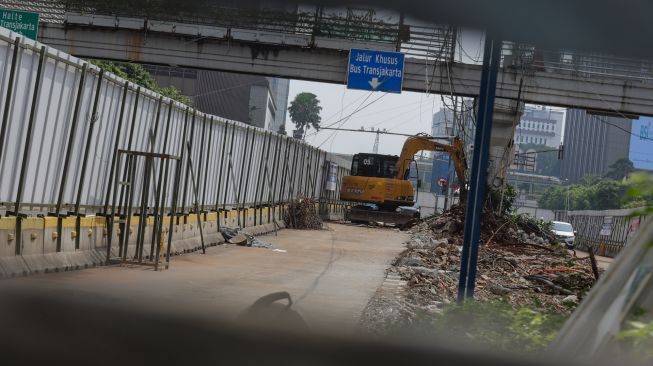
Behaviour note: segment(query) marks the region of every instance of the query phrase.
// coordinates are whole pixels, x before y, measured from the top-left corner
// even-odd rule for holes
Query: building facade
[[[603,176],[609,171],[609,166],[619,159],[629,157],[632,125],[632,120],[628,119],[589,114],[583,110],[567,110],[564,138],[564,157],[561,163],[561,180],[573,183],[579,182],[584,176],[591,175]]]
[[[515,144],[519,145],[528,144],[536,144],[556,148],[559,146],[562,139],[565,112],[561,110],[555,110],[547,107],[526,105],[524,108],[524,112],[516,129],[515,136]]]
[[[252,75],[230,73],[206,70],[199,70],[157,65],[144,65],[161,87],[173,86],[181,90],[182,94],[186,95],[192,98],[196,107],[203,112],[246,123],[268,130],[278,132],[280,127],[285,124],[289,87],[289,80]]]

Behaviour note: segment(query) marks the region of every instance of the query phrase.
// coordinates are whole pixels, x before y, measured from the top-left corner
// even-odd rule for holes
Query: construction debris
[[[263,241],[243,231],[239,228],[231,228],[225,227],[220,229],[220,231],[224,238],[227,243],[234,244],[242,246],[271,249],[272,248],[272,244]]]
[[[284,214],[284,219],[287,228],[309,230],[319,230],[323,229],[323,223],[318,213],[317,207],[318,203],[317,201],[311,198],[299,198],[291,201],[288,206]]]
[[[481,243],[478,260],[478,274],[475,296],[476,300],[485,301],[503,298],[516,307],[536,304],[540,308],[559,313],[569,312],[568,303],[581,299],[594,283],[595,279],[589,261],[576,258],[562,245],[557,243],[553,235],[532,224],[516,223],[509,217],[498,216],[489,210],[483,216],[481,232]],[[411,229],[411,238],[405,251],[399,255],[390,271],[398,273],[408,284],[407,300],[424,309],[456,300],[462,248],[464,213],[463,207],[455,206],[443,215],[426,219]]]

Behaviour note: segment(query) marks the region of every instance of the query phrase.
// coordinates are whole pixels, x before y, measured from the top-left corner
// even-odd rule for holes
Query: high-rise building
[[[632,121],[628,119],[590,114],[583,110],[567,110],[564,138],[564,158],[561,164],[561,179],[574,183],[579,182],[584,176],[591,175],[603,176],[609,171],[609,166],[619,159],[629,157]]]
[[[253,75],[239,74],[205,70],[198,70],[156,65],[145,65],[146,69],[150,72],[160,86],[174,86],[193,99],[196,108],[201,111],[229,119],[247,123],[265,129],[277,132],[285,123],[289,89],[289,80]]]
[[[515,144],[519,145],[530,144],[537,144],[557,148],[561,142],[564,120],[564,111],[560,110],[556,110],[546,107],[539,107],[527,105],[524,109],[524,112],[516,129],[515,136]]]

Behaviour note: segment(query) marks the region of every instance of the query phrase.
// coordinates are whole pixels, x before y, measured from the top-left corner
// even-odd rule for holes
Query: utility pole
[[[566,220],[568,220],[569,210],[569,190],[570,184],[569,179],[565,179],[567,187],[566,201]]]
[[[374,154],[378,154],[379,141],[380,135],[380,129],[377,128],[376,134],[375,135],[375,139],[373,147],[373,152]]]

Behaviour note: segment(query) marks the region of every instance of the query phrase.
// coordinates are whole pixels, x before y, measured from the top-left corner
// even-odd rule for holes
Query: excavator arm
[[[427,137],[419,136],[414,136],[408,138],[404,144],[401,154],[397,163],[397,172],[396,179],[407,180],[410,163],[413,159],[415,154],[423,150],[449,153],[454,163],[455,170],[459,180],[461,201],[466,200],[465,172],[466,168],[466,163],[462,141],[457,137],[455,137],[452,144],[443,144]]]

